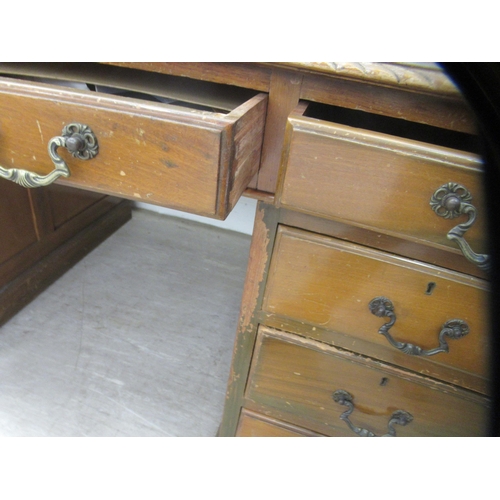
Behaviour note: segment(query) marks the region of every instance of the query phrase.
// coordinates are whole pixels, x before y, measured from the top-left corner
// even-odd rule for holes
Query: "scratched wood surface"
[[[487,362],[489,347],[489,323],[486,306],[488,299],[488,282],[405,259],[330,238],[294,229],[280,227],[274,249],[263,304],[263,310],[354,338],[366,341],[366,345],[352,344],[355,351],[372,356],[369,343],[387,348],[381,359],[402,366],[411,367],[419,372],[485,393],[490,372]],[[446,321],[459,318],[468,324],[470,333],[458,340],[448,339],[449,352],[427,357],[405,355],[391,345],[377,330],[390,319],[370,314],[369,302],[379,296],[385,296],[393,302],[396,321],[389,333],[400,342],[407,342],[429,350],[439,346],[438,335]],[[442,365],[455,369],[445,376],[441,371]],[[326,342],[328,338],[323,332],[323,338]]]
[[[107,64],[165,74],[186,76],[191,78],[235,85],[272,93],[273,82],[280,73],[287,73],[294,78],[303,80],[300,86],[300,99],[326,103],[386,115],[454,130],[469,132],[476,132],[476,122],[473,114],[462,96],[447,75],[438,67],[417,67],[413,64],[355,63],[176,63],[157,62],[123,63],[116,62]],[[270,180],[264,175],[262,183]],[[285,95],[292,88],[283,90]]]
[[[88,125],[96,135],[99,145],[99,154],[90,161],[75,160],[63,147],[58,151],[68,164],[72,175],[58,183],[218,218],[225,218],[258,168],[259,164],[267,97],[261,93],[227,114],[214,113],[164,104],[77,90],[70,90],[55,86],[37,84],[4,78],[0,83],[0,103],[2,110],[0,121],[0,164],[5,168],[21,168],[43,174],[49,173],[54,168],[47,152],[47,144],[50,139],[61,134],[64,125],[74,122]]]
[[[248,411],[244,409],[241,413],[236,434],[237,437],[259,437],[263,436],[270,437],[300,437],[319,436],[308,430],[270,418],[258,413]]]
[[[455,226],[468,220],[466,215],[452,220],[437,216],[430,206],[431,197],[438,188],[450,182],[463,185],[472,195],[479,216],[465,237],[475,252],[484,253],[487,247],[486,232],[486,210],[482,181],[482,162],[480,157],[474,154],[353,127],[301,116],[303,108],[290,118],[288,134],[289,148],[284,159],[282,184],[277,196],[281,206],[295,208],[310,214],[337,220],[407,238],[413,241],[457,250],[457,244],[447,239],[447,233]]]
[[[257,411],[266,409],[269,416],[331,436],[356,436],[339,417],[348,408],[333,401],[333,391],[344,390],[353,395],[355,409],[350,418],[354,425],[367,429],[377,435],[383,435],[388,431],[387,424],[395,410],[409,411],[414,420],[405,426],[395,425],[397,436],[484,436],[488,414],[487,400],[465,391],[419,377],[380,363],[375,363],[348,352],[344,352],[317,342],[262,327],[258,337],[246,394],[246,404],[249,409]]]
[[[259,202],[256,213],[246,277],[240,309],[240,313],[233,350],[231,367],[228,379],[224,412],[219,431],[219,436],[234,436],[237,428],[240,412],[243,402],[243,396],[257,331],[256,313],[261,307],[262,295],[264,290],[266,273],[269,265],[272,246],[274,239],[276,225],[275,220],[275,214],[273,210],[268,211],[264,209],[272,206],[263,202]]]

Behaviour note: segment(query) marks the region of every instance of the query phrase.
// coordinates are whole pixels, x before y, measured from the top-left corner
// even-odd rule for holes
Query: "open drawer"
[[[59,177],[58,182],[76,187],[220,219],[227,216],[258,169],[267,103],[267,95],[228,86],[194,81],[189,79],[93,64],[82,65],[0,64],[0,125],[0,164],[5,176],[14,169],[21,169],[45,176],[56,168],[47,150],[51,139],[64,136],[63,127],[76,123],[89,127],[98,144],[97,154],[86,162],[72,156],[66,147],[53,148],[69,169],[70,177]]]
[[[391,118],[313,103],[300,103],[288,120],[285,152],[283,156],[283,173],[277,195],[279,206],[287,207],[327,219],[339,221],[459,254],[461,252],[481,269],[488,269],[486,226],[486,211],[483,188],[482,163],[476,136],[452,132]]]

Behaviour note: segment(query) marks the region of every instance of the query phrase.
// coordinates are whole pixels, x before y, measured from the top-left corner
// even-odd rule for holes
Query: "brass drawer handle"
[[[366,429],[355,426],[350,420],[349,417],[354,411],[353,396],[345,390],[338,390],[333,393],[333,400],[338,403],[348,408],[345,412],[340,415],[340,419],[344,421],[354,433],[362,437],[377,437],[374,433]],[[409,413],[403,410],[396,410],[391,416],[388,423],[388,433],[379,437],[396,437],[396,432],[394,425],[398,425],[405,426],[413,420],[413,416]]]
[[[449,347],[445,337],[456,339],[460,339],[469,333],[469,327],[465,321],[458,319],[453,319],[446,322],[443,326],[438,336],[439,346],[433,349],[425,350],[415,345],[408,343],[398,342],[390,335],[389,330],[394,324],[396,320],[396,316],[394,312],[394,306],[391,300],[382,296],[374,298],[370,301],[369,306],[371,313],[378,317],[387,317],[391,320],[386,323],[380,328],[378,332],[386,337],[390,344],[406,354],[418,356],[430,356],[442,352],[449,352]]]
[[[99,148],[97,139],[91,129],[86,125],[76,123],[72,123],[67,125],[63,128],[61,136],[52,137],[48,144],[48,152],[54,164],[55,168],[52,172],[44,176],[22,169],[6,169],[0,166],[0,177],[14,182],[26,188],[31,188],[45,186],[49,185],[62,176],[67,177],[71,175],[68,167],[65,161],[57,154],[57,147],[64,147],[68,149],[74,157],[84,160],[88,160],[94,158],[98,153]]]
[[[485,271],[489,271],[490,267],[490,256],[485,254],[478,254],[474,252],[464,238],[465,234],[475,221],[477,213],[476,208],[469,202],[472,201],[472,194],[463,186],[453,182],[449,182],[436,190],[432,196],[430,202],[431,207],[437,215],[448,219],[452,219],[464,214],[469,216],[467,221],[452,228],[447,235],[448,239],[457,243],[465,258]]]

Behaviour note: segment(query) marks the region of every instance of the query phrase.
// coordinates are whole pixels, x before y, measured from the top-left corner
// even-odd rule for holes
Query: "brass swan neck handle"
[[[394,339],[389,332],[390,328],[396,323],[396,315],[394,311],[394,306],[391,300],[386,297],[381,296],[375,298],[370,301],[369,306],[370,312],[378,317],[386,317],[390,320],[382,326],[378,332],[386,337],[390,344],[402,352],[406,354],[417,356],[431,356],[443,352],[449,352],[449,347],[446,338],[459,339],[463,337],[469,333],[469,327],[465,321],[458,319],[453,319],[448,321],[443,325],[441,330],[438,335],[439,346],[433,349],[425,350],[420,347],[410,343],[400,342]]]
[[[342,405],[347,407],[347,410],[338,417],[344,421],[353,432],[359,436],[364,437],[377,437],[374,433],[367,429],[355,426],[350,420],[350,416],[354,410],[353,396],[348,392],[344,390],[338,390],[333,393],[333,400]],[[394,425],[398,425],[405,426],[413,420],[413,416],[409,413],[403,410],[395,410],[391,416],[388,423],[388,432],[380,437],[396,437],[396,430]]]
[[[61,136],[52,137],[48,144],[48,153],[54,164],[54,170],[46,175],[40,175],[34,172],[15,168],[7,169],[0,166],[0,177],[16,183],[26,188],[32,188],[50,185],[60,177],[69,177],[71,173],[66,163],[57,152],[58,147],[65,147],[75,157],[82,160],[89,160],[93,158],[98,154],[99,148],[97,138],[90,128],[86,125],[78,123],[70,123],[63,128]]]
[[[439,216],[448,219],[452,219],[464,215],[469,216],[467,221],[452,228],[447,234],[447,238],[451,241],[455,241],[465,257],[468,260],[484,271],[489,271],[491,266],[490,255],[475,253],[464,238],[465,233],[470,229],[476,220],[477,212],[476,208],[470,203],[472,200],[472,195],[465,187],[457,183],[449,182],[436,190],[431,197],[430,204],[433,211]]]

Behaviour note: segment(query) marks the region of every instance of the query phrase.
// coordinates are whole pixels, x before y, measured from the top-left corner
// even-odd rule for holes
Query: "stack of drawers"
[[[475,153],[460,150],[470,138],[430,129],[400,130],[397,120],[388,125],[369,115],[358,121],[371,127],[335,122],[335,111],[317,118],[306,103],[301,103],[288,119],[280,180],[274,205],[259,204],[250,263],[221,434],[245,436],[474,436],[487,434],[489,407],[487,248],[480,157]]]

